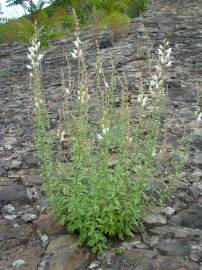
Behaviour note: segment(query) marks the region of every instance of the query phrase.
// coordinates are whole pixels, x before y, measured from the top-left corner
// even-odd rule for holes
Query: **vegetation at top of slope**
[[[0,21],[0,43],[9,43],[17,41],[25,42],[29,41],[34,32],[34,22],[37,21],[38,27],[42,29],[42,45],[48,45],[49,41],[57,39],[66,35],[74,29],[73,12],[74,9],[79,19],[79,23],[83,26],[90,25],[99,30],[104,29],[111,29],[116,32],[121,31],[128,26],[131,18],[137,16],[147,8],[148,4],[148,0],[86,0],[51,0],[47,2],[40,0],[36,4],[30,0],[7,0],[8,7],[9,6],[20,4],[23,8],[26,14],[22,17],[17,19],[8,19],[5,24],[5,20]],[[49,6],[44,8],[44,4],[50,4]]]

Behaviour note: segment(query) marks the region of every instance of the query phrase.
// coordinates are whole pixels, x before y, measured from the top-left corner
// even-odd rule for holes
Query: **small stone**
[[[21,217],[24,221],[26,223],[31,221],[37,219],[37,215],[36,215],[32,213],[27,213],[25,214]]]
[[[16,209],[15,208],[12,204],[7,204],[9,205],[5,205],[2,209],[3,212],[8,214],[12,214],[15,213]]]
[[[24,260],[20,259],[15,261],[12,263],[13,268],[15,269],[20,268],[20,267],[25,265],[26,264]]]
[[[127,249],[139,248],[140,249],[147,248],[147,244],[146,246],[143,242],[139,241],[134,241],[130,242],[125,242],[121,245]]]
[[[144,221],[146,225],[153,225],[151,226],[158,225],[164,225],[168,222],[167,221],[166,217],[161,216],[163,215],[157,214],[151,214],[146,216]]]
[[[89,269],[93,269],[99,266],[100,262],[99,261],[95,261],[91,263],[88,267]]]
[[[153,236],[152,238],[151,236],[150,243],[150,247],[154,247],[157,243],[158,244],[160,238],[158,237]]]
[[[33,188],[27,188],[26,192],[27,190],[27,195],[30,200],[34,199],[38,197],[38,195],[37,191],[35,187],[31,187]]]
[[[5,144],[5,146],[4,146],[6,150],[11,150],[12,148],[13,147],[9,144]]]
[[[4,218],[8,220],[14,220],[18,217],[15,215],[5,215]]]
[[[38,233],[41,241],[42,243],[42,247],[45,247],[43,248],[47,247],[49,240],[48,236],[45,234]]]
[[[198,262],[202,261],[202,249],[200,245],[195,245],[191,247],[191,251],[190,256],[191,260],[195,261],[193,262]]]
[[[170,217],[174,215],[175,213],[175,209],[171,207],[166,207],[165,210],[165,215],[168,217]]]
[[[48,241],[48,236],[44,234],[40,236],[41,241],[43,242]]]
[[[12,160],[12,161],[9,167],[11,169],[17,169],[21,166],[22,162],[19,160]]]

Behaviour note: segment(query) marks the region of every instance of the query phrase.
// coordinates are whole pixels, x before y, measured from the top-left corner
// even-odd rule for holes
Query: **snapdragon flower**
[[[78,49],[79,49],[81,42],[81,41],[78,36],[74,42],[75,47]]]
[[[70,54],[73,59],[76,60],[78,57],[78,53],[77,49],[73,49],[73,50]]]
[[[31,42],[31,46],[28,49],[27,57],[30,63],[26,65],[27,68],[30,72],[30,77],[34,79],[34,83],[39,83],[39,69],[43,58],[43,54],[39,53],[40,46],[40,42],[38,39],[38,35],[37,30]],[[34,99],[35,109],[34,107],[36,113],[42,104],[43,106],[43,101],[40,94],[36,94]],[[37,85],[37,89],[39,86],[40,85]]]
[[[164,43],[164,47],[163,45],[159,45],[158,50],[158,59],[159,59],[158,63],[155,67],[155,74],[152,75],[152,78],[149,85],[149,89],[151,96],[157,96],[159,91],[159,93],[163,91],[163,87],[164,81],[163,76],[163,72],[165,68],[171,67],[172,63],[172,62],[170,59],[171,54],[172,52],[172,48],[168,48],[170,42],[166,41]]]
[[[199,123],[202,121],[202,112],[200,112],[198,116],[196,121]]]
[[[168,42],[165,42],[164,48],[161,44],[158,49],[159,60],[161,64],[167,66],[165,67],[170,67],[172,65],[172,61],[170,61],[170,56],[172,52],[172,48],[167,48],[169,44]]]
[[[81,57],[83,56],[82,49],[80,49],[81,40],[80,40],[78,36],[77,36],[76,40],[73,42],[75,47],[71,53],[70,51],[70,56],[71,56],[73,60],[75,60],[79,58],[83,58]]]
[[[103,136],[102,135],[98,133],[96,136],[98,140],[103,140]]]
[[[27,57],[30,62],[31,63],[26,66],[28,70],[34,70],[34,69],[39,67],[41,63],[41,61],[43,58],[43,54],[39,53],[40,45],[40,40],[39,42],[36,36],[35,36],[32,41],[31,44],[32,45],[28,48],[28,52]]]
[[[109,86],[109,85],[107,81],[105,80],[104,79],[104,84],[105,88],[107,88],[108,90]]]
[[[146,95],[140,94],[138,96],[138,102],[142,105],[140,106],[145,107],[148,100],[148,97]]]

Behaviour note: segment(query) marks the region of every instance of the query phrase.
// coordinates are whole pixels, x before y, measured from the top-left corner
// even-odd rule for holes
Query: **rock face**
[[[26,69],[27,59],[27,45],[22,44],[0,45],[0,116],[0,255],[0,269],[45,270],[55,270],[92,269],[93,264],[97,265],[93,269],[124,270],[130,269],[141,270],[200,270],[202,266],[202,212],[201,205],[202,183],[202,126],[200,122],[191,139],[192,145],[192,152],[189,166],[184,178],[184,182],[177,185],[176,190],[168,201],[167,209],[151,215],[144,231],[135,238],[125,241],[123,246],[128,249],[123,255],[117,256],[113,250],[95,258],[86,248],[78,248],[74,238],[66,235],[66,228],[58,224],[42,194],[42,185],[43,181],[38,172],[39,164],[35,155],[32,134],[33,130],[31,125],[32,105],[32,98],[29,83],[29,75]],[[88,29],[82,31],[81,38],[87,61],[88,68],[91,73],[95,57],[95,39],[99,40],[100,52],[106,74],[110,69],[110,62],[109,49],[113,56],[115,66],[120,74],[124,71],[127,76],[129,89],[133,100],[137,97],[138,78],[145,73],[145,63],[147,50],[153,46],[152,54],[156,54],[156,49],[160,42],[165,38],[169,40],[174,52],[173,59],[174,63],[168,78],[168,93],[169,97],[168,112],[174,125],[166,142],[170,148],[176,147],[176,135],[181,132],[179,119],[187,129],[194,126],[194,113],[196,79],[201,86],[202,62],[202,37],[201,33],[202,25],[202,0],[152,0],[148,11],[138,18],[134,18],[127,32],[114,39],[111,32],[96,34]],[[62,90],[61,77],[61,68],[66,75],[67,69],[65,54],[72,46],[73,36],[55,42],[48,48],[43,50],[45,55],[42,67],[43,75],[43,88],[49,108],[51,117],[51,124],[54,128],[57,117],[57,112],[61,105]],[[77,75],[75,64],[73,61],[73,75]],[[167,162],[169,156],[161,157]],[[131,101],[131,110],[134,111],[134,105]]]

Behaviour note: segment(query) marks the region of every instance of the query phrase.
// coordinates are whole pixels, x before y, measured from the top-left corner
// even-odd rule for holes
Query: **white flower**
[[[137,101],[140,103],[142,102],[142,100],[143,96],[140,94],[139,93]]]
[[[79,38],[78,36],[77,38],[74,42],[75,47],[76,47],[78,50],[81,43],[80,39]]]
[[[82,58],[83,55],[82,50],[79,50],[79,54],[78,52],[79,58]]]
[[[103,128],[102,131],[104,135],[108,132],[109,132],[109,128],[107,127],[105,128]]]
[[[202,120],[202,112],[200,112],[198,116],[196,121],[199,122],[201,122]]]
[[[96,136],[98,140],[103,140],[103,139],[102,135],[98,133]]]
[[[171,66],[173,62],[171,61],[169,61],[166,65],[166,67],[171,67]]]
[[[35,56],[35,54],[33,48],[34,47],[29,47],[28,50],[31,56]]]
[[[163,66],[165,64],[165,60],[164,57],[162,57],[160,58],[160,62]]]
[[[148,97],[144,97],[142,100],[142,107],[146,107],[145,106],[148,100]]]
[[[56,135],[58,139],[60,136],[60,128],[57,128]]]
[[[39,103],[37,102],[35,102],[36,109],[37,108],[39,107]]]
[[[161,49],[159,47],[158,49],[158,53],[161,57],[163,54],[163,53]]]
[[[67,95],[70,94],[69,88],[66,88],[65,92]]]
[[[159,45],[159,48],[162,52],[164,48],[162,45]]]
[[[30,55],[32,54],[27,54],[27,58],[31,61],[33,60],[32,56]]]
[[[152,152],[152,156],[153,158],[156,154],[156,150],[155,148]]]
[[[155,73],[152,77],[153,82],[154,81],[157,81],[158,78],[156,74]]]
[[[33,73],[30,72],[30,77],[33,77]]]
[[[65,131],[62,131],[60,139],[60,140],[62,143],[65,139]]]
[[[108,85],[107,81],[104,81],[104,85],[106,89],[107,88],[108,90],[109,86],[109,83]]]
[[[37,58],[38,62],[40,62],[43,58],[43,54],[39,54]]]
[[[74,60],[78,58],[78,51],[76,49],[72,49],[74,50],[70,53],[71,56]]]
[[[166,50],[166,53],[168,57],[169,57],[172,51],[172,48],[168,48],[170,49]]]
[[[32,70],[32,66],[28,65],[26,65],[26,66],[28,70]]]

